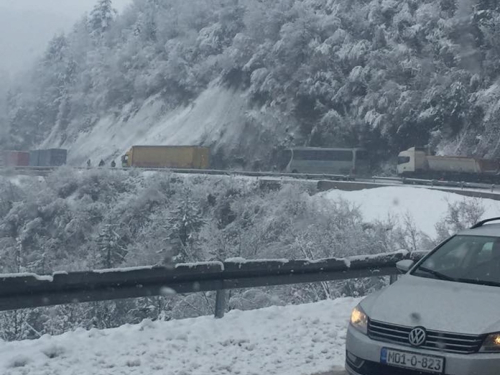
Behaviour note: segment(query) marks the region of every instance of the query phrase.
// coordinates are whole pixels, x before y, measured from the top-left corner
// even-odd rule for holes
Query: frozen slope
[[[350,311],[358,303],[356,299],[348,298],[298,306],[274,307],[247,312],[233,311],[220,320],[210,317],[164,322],[145,321],[141,324],[102,331],[78,331],[54,337],[46,336],[34,341],[0,342],[0,373],[11,375],[225,375],[311,375],[343,366],[345,332]]]
[[[383,187],[385,188],[369,189],[349,192],[337,190],[326,192],[318,195],[318,199],[327,199],[334,200],[343,199],[359,207],[365,221],[384,220],[392,217],[397,222],[403,222],[405,215],[409,215],[419,230],[433,238],[436,234],[435,226],[447,215],[448,204],[476,199],[485,209],[484,218],[500,216],[500,202],[488,199],[468,198],[457,194],[422,188],[404,187]]]
[[[83,165],[88,158],[98,161],[102,158],[106,161],[117,159],[133,145],[205,145],[222,144],[235,148],[245,134],[245,126],[248,113],[246,95],[240,91],[228,89],[214,83],[207,89],[190,105],[166,111],[161,97],[157,96],[150,98],[138,110],[133,110],[130,105],[117,113],[112,113],[102,118],[87,132],[80,130],[81,125],[77,120],[65,131],[66,137],[62,141],[60,132],[56,129],[40,147],[60,147],[68,149],[68,162],[73,165]]]

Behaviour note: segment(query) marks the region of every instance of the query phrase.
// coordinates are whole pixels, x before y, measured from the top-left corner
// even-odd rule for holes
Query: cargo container
[[[30,153],[26,151],[2,151],[0,154],[0,166],[5,167],[22,167],[29,166]]]
[[[470,157],[442,156],[429,155],[425,150],[419,149],[414,147],[400,153],[398,159],[398,164],[397,169],[399,175],[427,178],[457,178],[465,180],[484,180],[493,181],[500,180],[500,161],[496,160],[474,158]]]
[[[306,147],[298,147],[286,150],[287,152],[283,155],[288,155],[289,161],[284,171],[293,173],[322,174],[357,176],[369,176],[370,162],[366,150],[359,148],[328,148]]]
[[[195,169],[205,169],[209,168],[210,149],[206,147],[192,146],[133,146],[126,154],[122,156],[122,167],[160,168]]]
[[[34,150],[30,151],[30,158],[29,165],[36,167],[42,167],[61,166],[66,164],[67,156],[67,150],[63,149],[45,149],[41,150]]]

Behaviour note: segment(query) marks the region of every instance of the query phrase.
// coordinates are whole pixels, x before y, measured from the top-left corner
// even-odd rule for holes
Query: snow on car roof
[[[482,226],[477,228],[472,229],[468,229],[458,233],[460,235],[479,236],[483,236],[500,237],[500,224],[486,224]]]

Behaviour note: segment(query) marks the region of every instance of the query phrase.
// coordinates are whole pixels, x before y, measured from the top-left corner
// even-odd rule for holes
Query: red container
[[[0,164],[5,167],[16,167],[29,166],[29,160],[30,156],[29,152],[19,151],[3,151],[1,154]]]

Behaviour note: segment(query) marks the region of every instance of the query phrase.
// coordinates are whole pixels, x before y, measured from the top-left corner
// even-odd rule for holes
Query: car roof
[[[500,224],[486,224],[476,228],[467,229],[458,233],[458,235],[480,236],[500,237]]]

